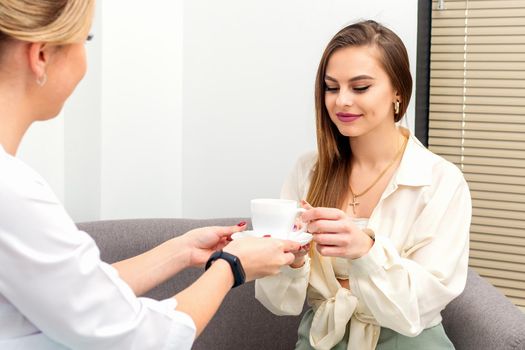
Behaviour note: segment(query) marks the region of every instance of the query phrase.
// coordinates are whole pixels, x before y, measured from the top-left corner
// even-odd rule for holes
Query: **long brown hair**
[[[315,85],[316,127],[318,151],[318,160],[315,166],[311,183],[306,199],[314,206],[319,206],[341,208],[349,190],[349,184],[351,151],[348,137],[342,135],[330,118],[325,105],[325,76],[327,63],[334,52],[342,48],[356,46],[372,46],[377,48],[379,52],[379,59],[394,88],[400,96],[400,105],[399,112],[393,116],[395,122],[399,121],[405,113],[409,102],[412,90],[412,78],[410,73],[408,56],[405,46],[399,37],[389,29],[374,21],[368,20],[350,25],[339,31],[328,44],[323,54],[318,68]]]

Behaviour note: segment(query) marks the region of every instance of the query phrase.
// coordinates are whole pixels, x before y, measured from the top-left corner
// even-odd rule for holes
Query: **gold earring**
[[[47,81],[47,75],[44,71],[44,74],[40,76],[36,79],[36,83],[41,87],[44,86]]]
[[[398,113],[399,115],[400,103],[397,99],[394,104],[394,108],[396,116]]]

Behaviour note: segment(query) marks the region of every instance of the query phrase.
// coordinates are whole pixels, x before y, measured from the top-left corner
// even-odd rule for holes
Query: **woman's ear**
[[[402,102],[401,99],[401,98],[400,94],[396,91],[395,90],[394,97],[394,104],[396,100],[397,101]]]
[[[50,51],[49,47],[44,43],[30,43],[28,50],[28,56],[29,66],[34,75],[36,80],[39,85],[43,85],[47,79],[46,69],[50,59]]]

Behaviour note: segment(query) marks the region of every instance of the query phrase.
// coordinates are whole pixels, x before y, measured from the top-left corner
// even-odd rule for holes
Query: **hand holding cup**
[[[231,241],[223,250],[238,257],[242,263],[246,276],[246,281],[249,281],[270,275],[274,275],[280,272],[280,267],[291,264],[295,258],[292,252],[300,249],[300,244],[296,242],[271,238],[267,238],[263,239],[254,237],[248,237],[243,239]]]

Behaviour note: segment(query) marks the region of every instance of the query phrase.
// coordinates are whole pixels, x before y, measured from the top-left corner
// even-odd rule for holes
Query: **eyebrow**
[[[356,76],[348,80],[351,82],[362,80],[373,80],[375,79],[370,76],[366,75],[358,75],[360,76]],[[327,80],[334,82],[338,82],[337,81],[335,78],[328,76],[330,75],[325,75],[324,79]]]

